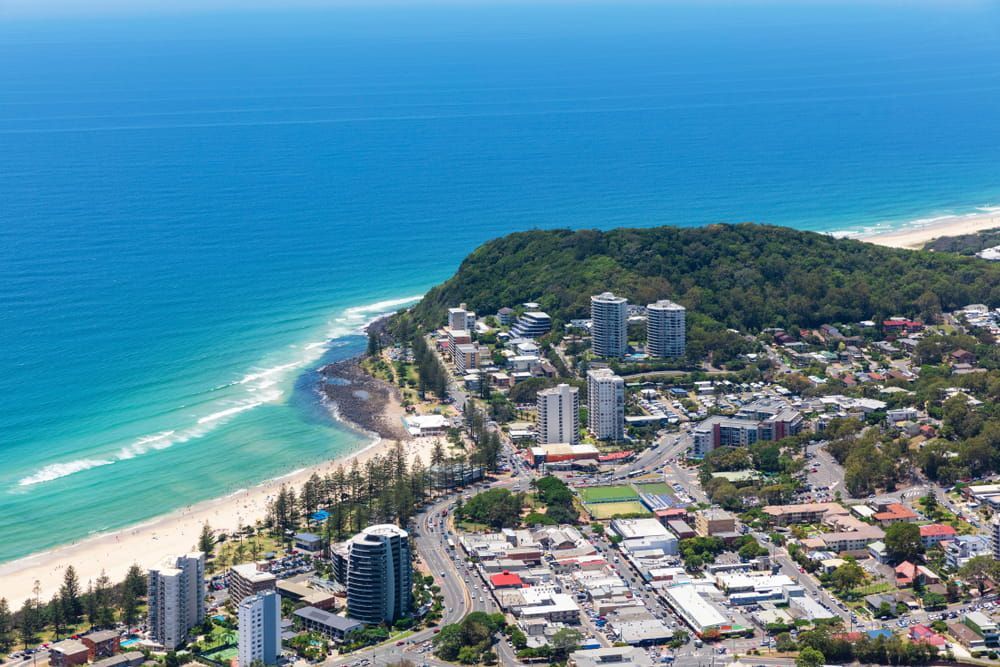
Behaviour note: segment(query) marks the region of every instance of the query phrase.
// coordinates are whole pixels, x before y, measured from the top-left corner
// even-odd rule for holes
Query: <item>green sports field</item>
[[[584,503],[614,503],[638,500],[638,494],[631,486],[623,485],[613,485],[609,486],[600,486],[579,488],[578,492]]]
[[[639,501],[627,501],[623,502],[601,502],[585,505],[586,509],[593,519],[600,520],[612,519],[617,516],[636,514],[649,514],[649,512]]]
[[[675,493],[668,483],[661,482],[656,482],[652,483],[636,484],[636,489],[641,493],[656,495],[665,495],[674,497]]]

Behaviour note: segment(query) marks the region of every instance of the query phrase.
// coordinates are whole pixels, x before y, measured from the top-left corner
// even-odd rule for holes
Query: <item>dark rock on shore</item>
[[[404,413],[399,392],[396,387],[369,375],[360,367],[358,359],[348,359],[320,368],[319,373],[322,379],[320,389],[324,397],[334,408],[339,418],[361,430],[374,433],[385,439],[402,440],[410,438],[401,421]]]

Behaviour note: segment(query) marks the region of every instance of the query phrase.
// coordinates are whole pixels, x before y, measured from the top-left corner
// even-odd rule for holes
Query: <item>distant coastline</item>
[[[112,579],[121,578],[133,562],[149,568],[166,555],[186,551],[192,547],[203,524],[207,522],[216,529],[231,530],[264,517],[267,503],[283,484],[299,485],[315,472],[322,474],[357,459],[361,462],[386,451],[394,439],[408,439],[401,425],[402,408],[393,387],[367,376],[358,366],[359,354],[311,371],[323,378],[317,388],[320,399],[337,419],[350,428],[369,435],[370,439],[355,451],[314,466],[302,468],[217,498],[196,503],[129,527],[86,537],[71,543],[0,564],[0,589],[5,597],[15,602],[30,596],[36,579],[41,583],[43,597],[56,590],[67,565],[74,565],[83,581],[95,578],[104,570]],[[884,246],[900,248],[918,248],[934,238],[970,233],[1000,226],[1000,209],[989,209],[981,213],[940,217],[923,225],[913,224],[886,231],[851,234],[852,238]],[[425,439],[410,439],[406,446],[410,455],[428,459],[430,443]]]

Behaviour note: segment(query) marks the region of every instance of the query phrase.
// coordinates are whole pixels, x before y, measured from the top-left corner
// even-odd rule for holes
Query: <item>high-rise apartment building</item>
[[[537,395],[537,439],[539,444],[555,444],[560,443],[579,444],[579,390],[566,384],[559,384],[558,386],[539,391]]]
[[[255,594],[245,598],[238,604],[238,667],[248,667],[258,660],[265,665],[277,665],[281,647],[281,605],[279,595],[273,590]]]
[[[592,350],[595,356],[609,358],[619,358],[625,355],[627,347],[627,302],[625,298],[616,296],[610,292],[606,292],[591,297],[591,328]]]
[[[588,386],[588,428],[597,439],[621,441],[624,437],[625,395],[625,381],[608,368],[589,370],[587,374]]]
[[[186,642],[189,630],[205,620],[205,592],[204,578],[205,556],[203,552],[193,552],[167,562],[164,566],[150,569],[148,575],[148,606],[149,626],[152,639],[169,650],[174,650]]]
[[[412,568],[409,536],[407,532],[392,524],[382,524],[369,527],[346,542],[346,549],[334,550],[334,569],[347,579],[342,582],[347,590],[347,609],[349,617],[368,624],[376,624],[384,622],[391,624],[410,613],[412,598]]]
[[[686,321],[686,310],[683,306],[668,300],[660,300],[647,306],[647,342],[646,351],[650,356],[660,358],[679,357],[685,355],[686,339],[685,333]]]

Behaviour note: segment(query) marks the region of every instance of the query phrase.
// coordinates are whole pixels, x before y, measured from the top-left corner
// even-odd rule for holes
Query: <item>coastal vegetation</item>
[[[973,303],[1000,304],[1000,267],[981,260],[949,254],[896,249],[794,229],[751,224],[683,228],[663,227],[644,229],[532,231],[508,235],[484,244],[465,259],[454,277],[431,290],[413,309],[413,319],[424,328],[434,328],[443,320],[447,307],[461,301],[477,312],[494,313],[500,308],[534,300],[553,317],[555,331],[572,318],[588,317],[590,295],[610,290],[640,304],[668,297],[688,307],[689,345],[697,347],[704,334],[726,330],[757,331],[767,327],[808,327],[830,322],[849,322],[895,316],[921,317]]]
[[[970,256],[988,248],[1000,245],[1000,229],[989,229],[974,233],[951,236],[943,236],[932,240],[924,244],[923,249],[938,252],[947,252]]]
[[[503,614],[477,611],[468,614],[460,622],[444,626],[433,640],[435,654],[442,660],[464,664],[497,664],[497,656],[493,649],[496,633],[505,629],[507,625]]]

